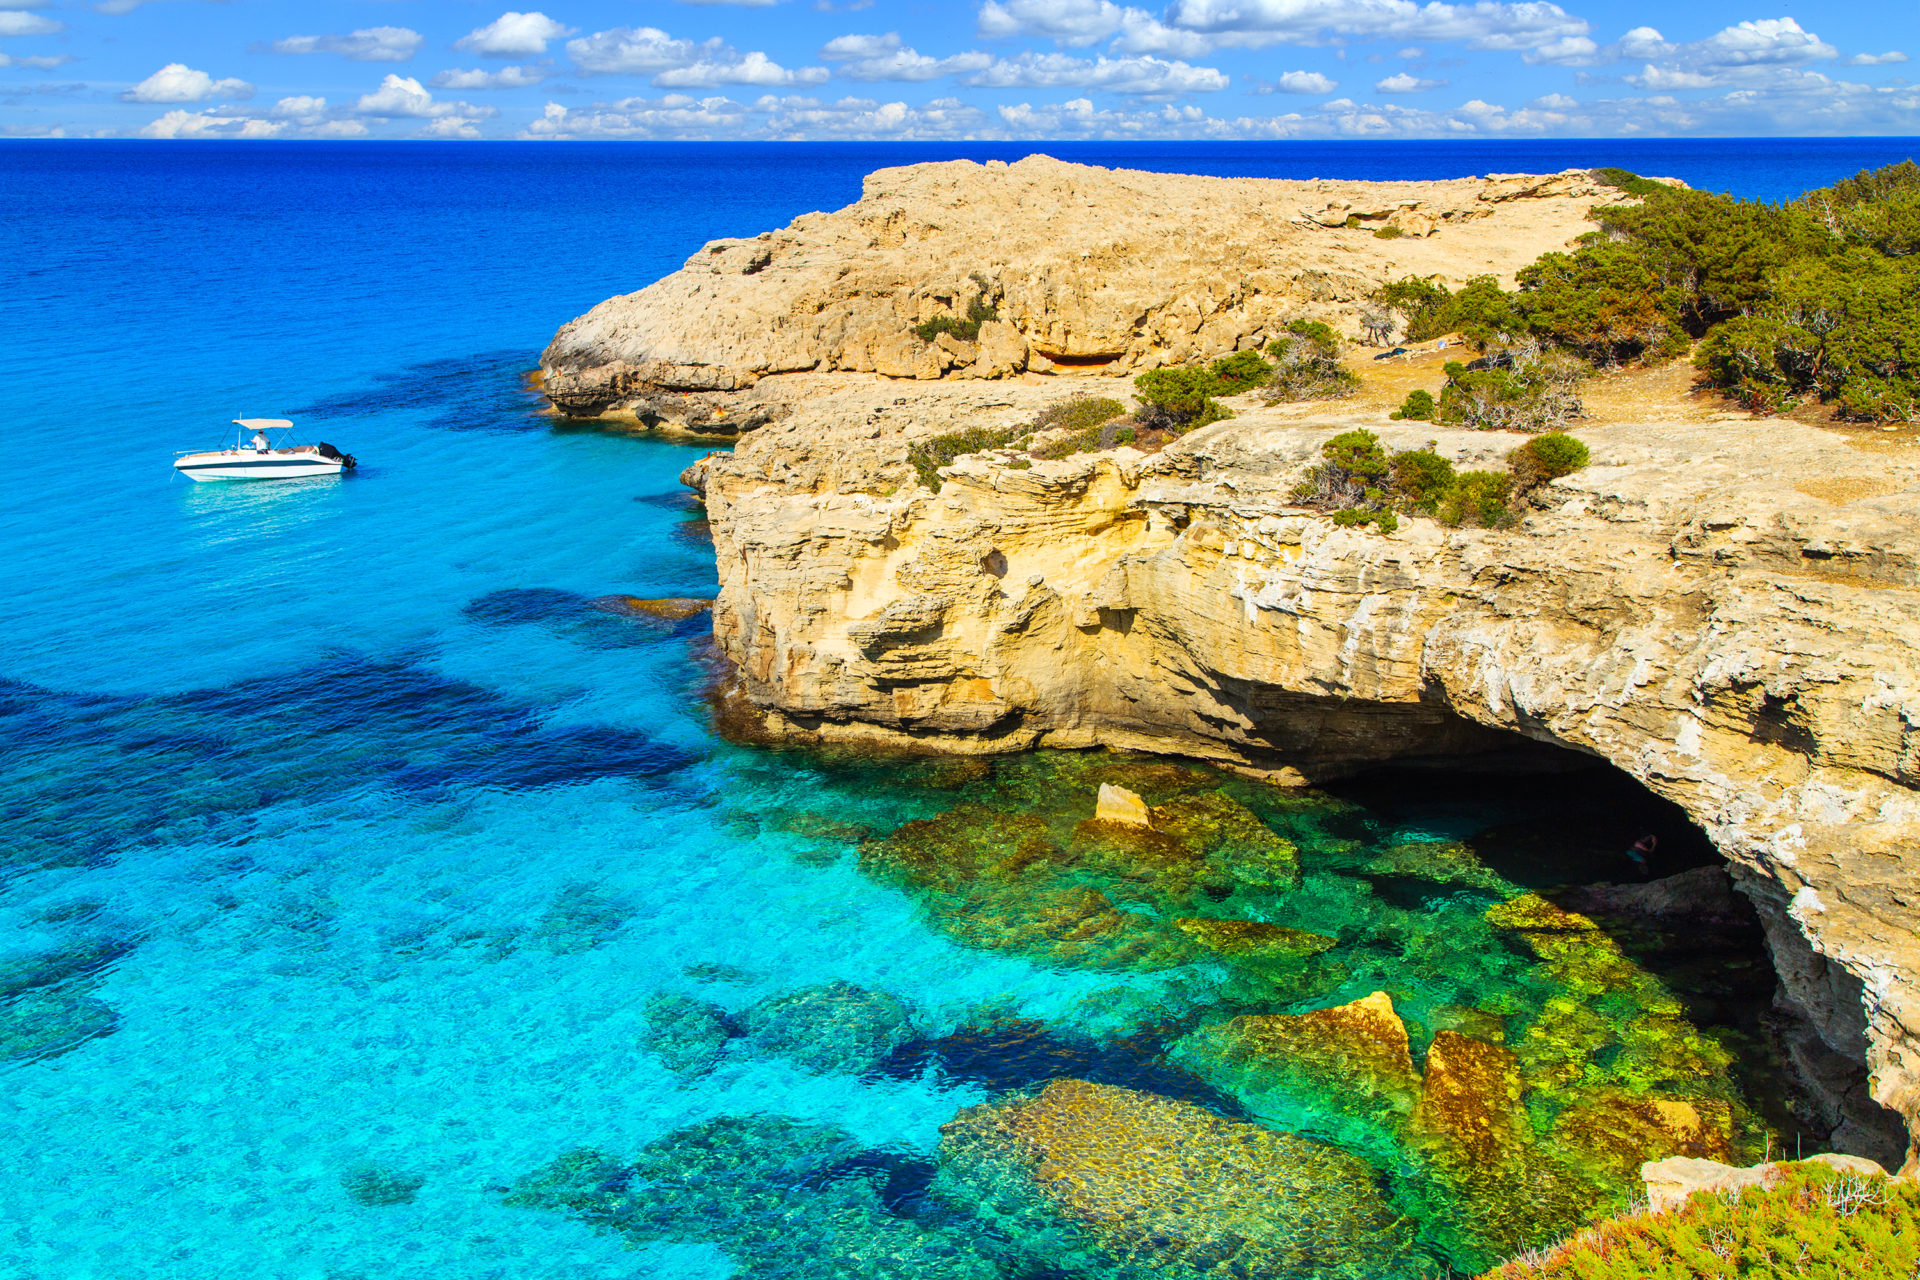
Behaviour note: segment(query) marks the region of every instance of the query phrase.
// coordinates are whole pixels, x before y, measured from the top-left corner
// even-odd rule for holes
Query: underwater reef
[[[778,1058],[806,1072],[984,1090],[989,1101],[957,1107],[928,1150],[873,1152],[836,1128],[764,1115],[729,1115],[664,1135],[637,1154],[576,1151],[514,1184],[508,1203],[572,1213],[634,1241],[711,1241],[753,1276],[1258,1277],[1368,1280],[1482,1270],[1622,1209],[1639,1189],[1640,1163],[1673,1155],[1737,1161],[1759,1158],[1791,1115],[1748,1083],[1780,1074],[1759,1018],[1769,991],[1726,989],[1707,1000],[1688,988],[1684,915],[1661,913],[1662,894],[1701,893],[1713,868],[1642,886],[1554,886],[1557,797],[1543,795],[1529,812],[1482,814],[1476,835],[1449,840],[1324,793],[1278,787],[1196,765],[1110,753],[1039,752],[955,766],[855,756],[818,758],[810,809],[752,817],[793,840],[796,875],[857,873],[903,897],[926,924],[962,947],[1112,980],[1099,999],[1045,1023],[987,1006],[943,1031],[895,994],[842,981],[771,993],[718,981],[648,995],[640,1047],[691,1086],[724,1062]],[[1104,784],[1139,795],[1148,825],[1096,819],[1095,798]],[[1715,945],[1758,948],[1758,930],[1730,899]]]

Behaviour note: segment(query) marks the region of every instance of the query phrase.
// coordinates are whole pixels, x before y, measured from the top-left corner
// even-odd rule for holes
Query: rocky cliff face
[[[1354,329],[1358,305],[1382,278],[1433,274],[1456,284],[1481,273],[1504,276],[1589,229],[1589,208],[1620,196],[1579,171],[1558,175],[1393,183],[1221,179],[1105,170],[1035,156],[1010,165],[961,161],[878,171],[867,179],[862,200],[838,212],[807,214],[777,232],[707,244],[679,271],[639,292],[609,300],[562,328],[541,358],[546,390],[559,409],[581,417],[614,411],[713,428],[710,393],[740,390],[769,374],[800,371],[873,372],[902,379],[995,378],[1060,366],[1125,372],[1258,346],[1289,320],[1305,316]],[[911,329],[935,317],[964,318],[976,304],[997,313],[972,340],[919,341]]]
[[[1150,288],[1138,249],[1104,260],[1015,203],[967,211],[960,195],[1002,181],[1011,189],[1106,193],[1073,206],[1078,224],[1144,237],[1166,203],[1114,193],[1204,183],[1023,162],[991,177],[946,165],[877,174],[860,206],[706,256],[768,253],[765,266],[702,279],[695,266],[569,325],[548,351],[549,384],[562,408],[655,403],[705,384],[698,413],[762,426],[689,473],[709,503],[722,585],[714,633],[770,733],[803,740],[870,740],[957,752],[1104,745],[1189,754],[1313,778],[1380,761],[1567,749],[1609,762],[1683,806],[1723,852],[1765,921],[1786,998],[1817,1031],[1795,1050],[1826,1093],[1838,1145],[1880,1158],[1906,1136],[1877,1103],[1920,1122],[1920,735],[1920,517],[1920,453],[1903,434],[1855,436],[1784,422],[1641,421],[1583,429],[1594,464],[1548,487],[1515,530],[1453,530],[1412,518],[1393,536],[1345,529],[1290,504],[1290,491],[1329,434],[1362,420],[1351,412],[1237,406],[1240,414],[1149,456],[1126,448],[1049,463],[990,452],[961,458],[932,493],[906,462],[911,440],[962,426],[1013,426],[1074,391],[1112,388],[1096,377],[955,378],[947,364],[914,384],[883,376],[873,339],[964,298],[968,255],[942,249],[938,274],[912,245],[940,240],[953,219],[1003,220],[996,298],[1026,348],[1137,364],[1232,349],[1313,301],[1334,318],[1371,284],[1307,256],[1252,285],[1219,269],[1229,243],[1272,255],[1362,253],[1444,258],[1456,280],[1553,246],[1499,230],[1505,206],[1557,209],[1554,244],[1579,229],[1577,178],[1420,186],[1438,232],[1406,246],[1306,216],[1305,190],[1414,225],[1393,191],[1364,195],[1356,185],[1217,183],[1247,193],[1230,215],[1163,232],[1163,245],[1191,237]],[[1365,419],[1393,447],[1436,446],[1462,466],[1498,466],[1514,438],[1384,422]],[[775,306],[744,300],[784,260],[795,278],[851,280],[806,324],[794,321],[794,299],[829,295],[773,279]],[[1488,190],[1546,193],[1501,203]]]

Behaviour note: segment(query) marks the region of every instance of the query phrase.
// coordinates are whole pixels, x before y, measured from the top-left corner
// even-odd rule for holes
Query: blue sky
[[[1920,86],[1907,52],[1920,41],[1916,0],[1870,0],[1844,5],[1465,0],[1181,0],[1145,8],[1108,0],[545,0],[533,11],[448,0],[89,0],[0,0],[0,136],[371,138],[1316,138],[1920,134]]]

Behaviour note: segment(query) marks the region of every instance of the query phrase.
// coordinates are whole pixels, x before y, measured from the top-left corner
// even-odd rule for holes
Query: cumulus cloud
[[[493,107],[479,107],[463,101],[449,102],[436,101],[418,80],[389,73],[383,79],[378,89],[359,98],[353,110],[358,115],[382,118],[411,118],[427,120],[446,118],[471,121],[488,118],[498,113]]]
[[[13,37],[55,34],[65,29],[62,23],[43,15],[14,9],[0,8],[0,37]]]
[[[1878,55],[1868,54],[1858,54],[1846,59],[1846,65],[1855,66],[1875,66],[1905,63],[1910,59],[1903,51],[1889,51]]]
[[[1377,81],[1374,86],[1376,92],[1391,94],[1402,94],[1426,92],[1446,86],[1447,81],[1420,78],[1405,72],[1401,72]]]
[[[1093,89],[1138,96],[1168,96],[1194,92],[1212,92],[1228,88],[1229,77],[1214,68],[1192,66],[1183,61],[1167,61],[1149,56],[1112,59],[1102,56],[1090,60],[1059,53],[1039,55],[1028,53],[1009,60],[997,60],[988,67],[964,78],[968,85],[998,88],[1027,87],[1050,88],[1067,87]]]
[[[1173,0],[1160,19],[1141,9],[1102,0],[986,0],[976,22],[980,35],[991,38],[1038,36],[1072,48],[1111,39],[1119,50],[1189,57],[1228,47],[1260,48],[1276,44],[1323,45],[1352,40],[1452,41],[1483,49],[1530,50],[1590,34],[1589,23],[1544,0],[1504,3],[1492,0],[1458,4],[1409,0]]]
[[[944,58],[932,58],[904,45],[896,32],[883,35],[846,35],[831,40],[819,51],[821,61],[837,63],[836,73],[851,80],[923,82],[941,77],[983,70],[994,62],[993,56],[977,49]]]
[[[528,87],[542,83],[546,77],[546,70],[543,66],[523,65],[509,65],[496,71],[452,69],[442,71],[434,75],[428,83],[431,87],[465,91],[506,89]]]
[[[1338,82],[1320,73],[1301,70],[1287,71],[1272,81],[1257,80],[1250,92],[1258,95],[1281,94],[1315,95],[1329,93],[1338,87]]]
[[[472,31],[454,43],[454,48],[488,57],[512,57],[535,56],[545,54],[548,42],[572,35],[574,30],[537,11],[525,13],[509,11],[493,22]]]
[[[179,63],[170,63],[119,96],[122,101],[155,104],[201,102],[215,97],[243,100],[253,97],[254,86],[236,78],[215,79],[207,73]]]
[[[751,52],[733,59],[701,59],[687,66],[668,70],[653,77],[652,84],[665,88],[706,88],[727,85],[748,85],[771,88],[824,82],[829,76],[827,69],[819,67],[792,69],[782,68],[761,52]]]
[[[716,39],[696,45],[693,41],[674,38],[656,27],[611,29],[568,41],[566,51],[579,69],[586,74],[618,74],[653,73],[689,65],[703,55],[714,56],[724,49],[724,43]]]
[[[1776,81],[1780,74],[1811,62],[1837,59],[1839,51],[1789,18],[1740,22],[1700,41],[1676,44],[1666,41],[1656,29],[1635,28],[1616,46],[1624,57],[1647,60],[1639,73],[1624,77],[1630,85],[1656,92],[1735,86],[1755,86]]]
[[[364,62],[403,62],[412,58],[423,42],[422,34],[404,27],[380,26],[353,31],[347,35],[294,36],[263,46],[251,46],[250,51],[297,55],[302,54],[329,53]]]
[[[574,111],[549,100],[541,118],[529,125],[524,135],[531,138],[562,139],[696,138],[747,136],[754,131],[752,119],[744,105],[724,97],[694,98],[688,95],[670,94],[658,99],[629,98]]]
[[[213,138],[257,139],[274,137],[286,129],[286,123],[250,116],[225,113],[215,110],[196,112],[176,109],[151,122],[139,130],[139,137],[158,139]]]

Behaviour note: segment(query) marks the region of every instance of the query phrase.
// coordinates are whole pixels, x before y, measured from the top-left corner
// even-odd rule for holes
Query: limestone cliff
[[[1291,503],[1291,489],[1332,432],[1362,422],[1402,449],[1432,440],[1461,466],[1499,466],[1514,437],[1387,422],[1376,407],[1269,408],[1235,401],[1238,414],[1149,456],[1126,448],[1050,462],[991,452],[961,458],[932,493],[906,462],[911,440],[962,426],[1014,426],[1074,392],[1121,389],[1058,363],[1065,356],[1135,367],[1242,347],[1293,314],[1342,319],[1381,275],[1505,271],[1576,233],[1593,198],[1578,177],[1411,185],[1432,225],[1415,223],[1398,184],[1275,184],[1112,174],[1029,160],[1001,171],[946,164],[876,174],[862,203],[757,241],[722,244],[660,285],[605,305],[560,332],[545,360],[557,405],[760,426],[689,473],[709,506],[721,579],[714,635],[771,732],[803,740],[870,740],[959,752],[1109,744],[1325,776],[1372,762],[1564,747],[1611,763],[1682,806],[1721,848],[1763,916],[1786,997],[1819,1032],[1798,1048],[1805,1074],[1825,1082],[1837,1144],[1880,1157],[1897,1128],[1857,1087],[1862,1062],[1878,1102],[1920,1122],[1920,663],[1920,453],[1906,433],[1851,435],[1784,421],[1704,421],[1698,409],[1581,428],[1593,465],[1542,490],[1526,520],[1510,531],[1453,530],[1412,518],[1391,536],[1339,527]],[[967,298],[967,273],[979,264],[1029,372],[1019,380],[938,376],[1003,372],[998,358],[884,365],[875,343]],[[1436,234],[1383,240],[1345,227],[1342,206]],[[1172,203],[1183,182],[1211,196]]]
[[[900,378],[984,377],[1092,366],[1119,373],[1254,347],[1292,318],[1324,319],[1355,332],[1358,305],[1382,278],[1413,274],[1460,282],[1479,274],[1503,276],[1592,228],[1590,207],[1622,198],[1584,173],[1396,183],[1224,179],[1108,170],[1033,156],[1011,165],[962,161],[879,170],[867,179],[862,200],[838,212],[807,214],[779,231],[707,244],[677,272],[637,293],[608,300],[561,329],[542,357],[545,387],[556,406],[579,417],[624,410],[649,420],[700,418],[709,393],[739,390],[768,374],[799,371],[873,372]],[[972,340],[915,338],[913,326],[938,316],[964,317],[975,302],[997,313]]]

